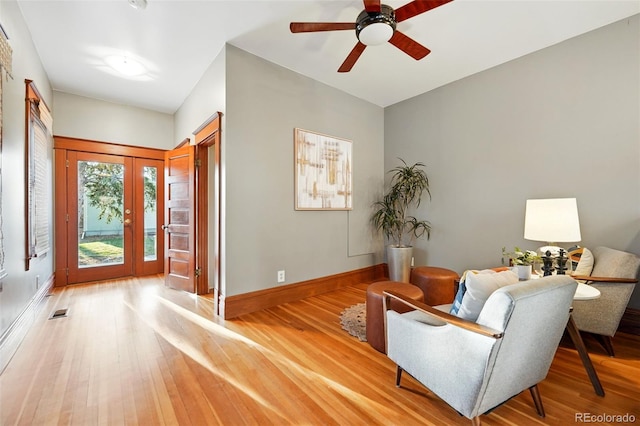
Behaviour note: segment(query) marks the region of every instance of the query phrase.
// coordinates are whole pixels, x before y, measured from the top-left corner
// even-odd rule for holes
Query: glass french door
[[[68,283],[75,283],[101,280],[134,275],[145,275],[162,271],[163,251],[163,234],[157,231],[162,218],[162,188],[163,162],[122,156],[68,151],[68,157],[68,253]]]
[[[134,220],[134,275],[149,275],[163,272],[164,266],[164,233],[161,228],[164,220],[164,161],[138,158],[134,158],[134,207],[135,211]]]

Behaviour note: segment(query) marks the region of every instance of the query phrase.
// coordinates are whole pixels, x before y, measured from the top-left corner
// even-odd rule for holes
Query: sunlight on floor
[[[122,302],[146,324],[169,343],[197,363],[214,375],[223,381],[227,382],[242,392],[248,395],[255,401],[282,419],[287,419],[283,413],[276,411],[274,407],[246,386],[224,374],[211,363],[206,354],[203,354],[201,350],[191,345],[185,338],[169,328],[145,317],[138,312],[135,307],[126,301]],[[161,302],[166,305],[170,303],[156,295]],[[189,311],[176,305],[171,307],[189,312]]]
[[[241,335],[215,323],[156,294],[155,296],[161,304],[183,318],[192,322],[207,331],[217,336],[243,344],[262,353],[267,359],[284,367],[285,372],[293,371],[310,381],[321,382],[341,396],[366,410],[373,406],[380,412],[390,415],[394,414],[394,410],[373,401],[359,393],[344,386],[339,383],[298,364],[275,352]],[[251,397],[266,408],[273,409],[267,402],[245,385],[222,374],[212,365],[206,354],[204,354],[197,348],[190,346],[183,338],[167,328],[158,324],[153,324],[148,320],[140,316],[142,320],[175,347],[180,350],[192,359],[217,376],[229,382],[234,386]],[[131,310],[135,311],[134,307],[127,303],[127,305]],[[283,413],[275,413],[282,417]]]

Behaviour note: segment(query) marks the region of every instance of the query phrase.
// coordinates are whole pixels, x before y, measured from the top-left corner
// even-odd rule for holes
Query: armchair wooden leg
[[[396,377],[396,387],[400,387],[400,382],[403,369],[399,366],[397,366]]]
[[[534,402],[537,413],[540,417],[545,417],[545,414],[542,401],[539,390],[537,386],[538,385],[535,385],[529,388],[529,389]]]
[[[566,328],[566,329],[581,359],[587,373],[591,381],[596,394],[600,396],[604,397],[605,393],[596,371],[590,358],[579,331],[571,313]]]
[[[612,342],[612,338],[609,336],[602,335],[598,334],[593,334],[593,335],[596,339],[603,347],[607,353],[610,357],[615,357],[615,355]]]

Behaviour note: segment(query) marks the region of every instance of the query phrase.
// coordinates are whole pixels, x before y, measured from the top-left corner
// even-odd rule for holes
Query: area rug
[[[365,303],[359,303],[343,310],[340,316],[340,320],[342,328],[343,329],[353,336],[364,342],[366,341],[366,316]]]

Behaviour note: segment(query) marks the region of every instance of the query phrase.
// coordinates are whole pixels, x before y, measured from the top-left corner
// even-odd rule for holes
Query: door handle
[[[124,220],[124,225],[129,225],[131,224],[131,220],[127,218],[127,219]]]
[[[168,228],[168,226],[163,224],[162,226],[161,224],[161,229],[166,231]]]

